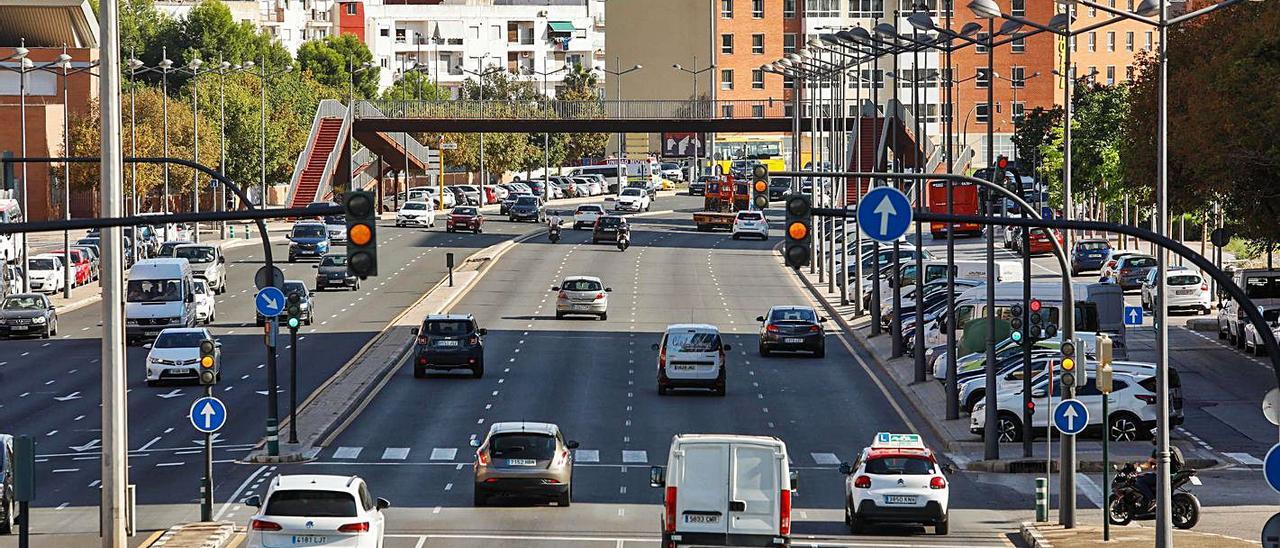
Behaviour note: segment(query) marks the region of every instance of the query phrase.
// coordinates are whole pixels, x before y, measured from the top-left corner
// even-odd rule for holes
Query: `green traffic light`
[[[289,318],[287,322],[290,329],[297,329],[299,326],[299,320],[296,318]]]
[[[1021,342],[1023,337],[1021,332],[1017,331],[1013,331],[1010,336],[1013,342]]]

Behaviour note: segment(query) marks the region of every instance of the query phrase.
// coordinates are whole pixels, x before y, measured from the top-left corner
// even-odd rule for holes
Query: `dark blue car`
[[[330,242],[325,224],[318,222],[301,222],[294,225],[289,236],[290,243],[288,254],[288,261],[293,262],[300,258],[311,258],[320,259],[329,252]]]
[[[1076,242],[1072,250],[1071,263],[1072,275],[1077,275],[1083,271],[1094,270],[1100,270],[1111,248],[1108,241],[1104,239],[1084,239]]]

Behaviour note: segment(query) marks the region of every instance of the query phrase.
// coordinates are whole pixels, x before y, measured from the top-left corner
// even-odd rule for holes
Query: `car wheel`
[[[731,237],[733,240],[737,240],[739,239],[739,235],[736,233],[735,233],[731,235]]]
[[[478,234],[482,233],[482,229],[480,228],[476,228],[473,232],[474,234]]]
[[[1129,413],[1120,412],[1112,414],[1108,421],[1107,429],[1107,433],[1111,440],[1116,441],[1135,441],[1141,438],[1140,424],[1137,418]]]
[[[255,325],[258,326],[264,326],[266,321],[262,318],[257,318],[255,321]]]
[[[483,377],[484,372],[484,368],[483,364],[479,364],[479,365],[471,369],[472,378],[478,379]]]
[[[770,352],[762,342],[758,347],[758,353],[763,357],[768,357],[770,354]]]
[[[481,507],[486,506],[488,501],[488,497],[477,487],[474,492],[473,497],[473,506],[477,507]]]
[[[945,517],[940,521],[935,524],[935,535],[944,536],[948,534],[948,530],[949,528],[948,524],[949,520]]]
[[[558,506],[563,507],[567,507],[571,505],[571,490],[566,490],[566,492],[559,494],[557,502]]]
[[[557,311],[555,314],[555,316],[557,320],[565,318],[564,317],[564,313]]]
[[[422,379],[426,377],[426,372],[425,368],[415,366],[413,373],[414,378]]]
[[[851,534],[860,535],[865,533],[866,529],[864,521],[855,514],[851,514],[849,526]]]
[[[0,522],[0,535],[8,535],[12,534],[15,521],[15,512],[14,503],[10,501],[6,501],[3,506],[4,514],[3,518]]]
[[[666,396],[669,392],[669,388],[660,382],[659,382],[657,386],[657,391],[660,396]]]
[[[1011,413],[1003,412],[998,415],[996,423],[998,441],[1003,442],[1018,442],[1022,440],[1023,432],[1022,426],[1019,419]]]
[[[724,397],[727,391],[727,387],[722,385],[713,389],[713,393],[718,397]]]
[[[817,350],[814,352],[814,356],[821,359],[825,357],[825,343],[824,345],[819,346]]]
[[[154,387],[158,385],[159,381],[155,380],[147,379],[145,382],[146,386],[150,387]]]

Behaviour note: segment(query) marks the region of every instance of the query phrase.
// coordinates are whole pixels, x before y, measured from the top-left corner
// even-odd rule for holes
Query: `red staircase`
[[[297,188],[289,205],[291,207],[304,207],[314,201],[322,180],[328,158],[338,144],[344,121],[341,117],[327,117],[321,119],[316,135],[316,139],[299,179]]]
[[[864,117],[861,122],[861,135],[856,136],[856,145],[861,151],[861,164],[855,151],[849,159],[849,171],[868,172],[876,171],[877,165],[876,152],[877,144],[881,137],[884,124],[884,118],[873,119]],[[846,196],[846,204],[853,204],[857,202],[859,196],[863,195],[871,189],[871,179],[864,179],[859,182],[857,178],[846,178],[847,191]]]

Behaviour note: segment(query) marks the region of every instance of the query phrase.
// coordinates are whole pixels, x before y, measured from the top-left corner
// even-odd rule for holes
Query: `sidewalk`
[[[1107,543],[1102,540],[1102,526],[1078,526],[1072,529],[1065,529],[1058,525],[1037,524],[1029,522],[1023,522],[1020,533],[1024,545],[1030,548],[1052,548],[1056,546],[1078,548],[1100,547],[1115,548],[1146,548],[1154,545],[1155,528],[1147,526],[1111,526],[1110,531],[1110,539]],[[1257,547],[1257,543],[1241,539],[1209,533],[1175,529],[1172,538],[1174,545],[1194,546],[1198,548],[1232,548]]]
[[[1000,445],[1001,460],[984,460],[984,446],[981,437],[969,431],[969,415],[962,413],[957,420],[945,420],[945,390],[943,384],[933,379],[931,371],[926,382],[914,383],[914,360],[910,357],[891,358],[891,341],[887,333],[870,338],[870,314],[854,319],[854,305],[841,305],[838,285],[834,293],[828,292],[826,280],[819,285],[816,274],[810,275],[807,268],[799,271],[801,280],[827,310],[833,321],[857,340],[873,358],[873,368],[877,367],[907,396],[908,404],[941,445],[941,449],[960,467],[974,471],[1024,473],[1041,472],[1045,469],[1047,442],[1044,438],[1035,439],[1032,458],[1023,458],[1022,443],[1004,443]],[[1104,469],[1101,438],[1083,438],[1077,441],[1078,472],[1099,472]],[[1109,450],[1112,463],[1139,461],[1148,458],[1152,448],[1149,441],[1111,442]],[[1217,455],[1187,440],[1174,439],[1173,443],[1181,449],[1190,467],[1203,469],[1218,465]],[[1055,435],[1052,449],[1055,459],[1051,465],[1056,469],[1059,440]]]

